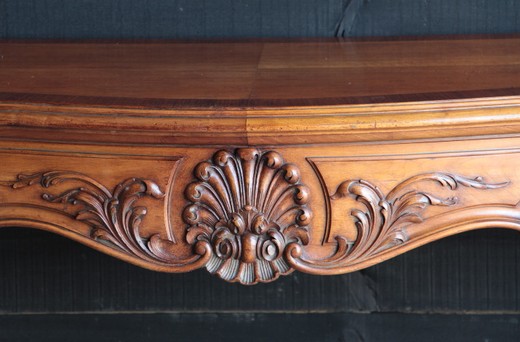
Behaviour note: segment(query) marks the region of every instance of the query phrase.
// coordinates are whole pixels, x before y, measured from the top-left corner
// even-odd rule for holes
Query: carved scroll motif
[[[279,152],[245,148],[232,151],[220,150],[213,154],[211,160],[201,162],[194,169],[195,180],[185,187],[184,195],[188,203],[181,216],[187,226],[178,227],[184,234],[185,240],[179,245],[170,236],[166,226],[159,227],[144,237],[139,226],[147,213],[147,208],[137,203],[145,196],[153,200],[170,201],[156,183],[150,179],[132,178],[124,180],[111,190],[94,179],[81,173],[70,171],[54,171],[31,174],[19,174],[16,180],[0,184],[15,189],[38,185],[45,189],[55,186],[61,193],[42,193],[41,197],[45,202],[57,204],[42,209],[60,212],[90,226],[90,238],[129,256],[123,258],[151,268],[174,272],[184,272],[202,267],[228,281],[252,284],[271,281],[296,269],[304,272],[318,274],[339,274],[366,267],[399,254],[394,247],[402,245],[398,251],[406,251],[411,243],[429,233],[428,229],[441,230],[448,227],[457,233],[457,228],[450,228],[454,224],[472,222],[466,210],[448,210],[433,217],[425,217],[425,210],[431,206],[453,207],[459,200],[455,197],[444,198],[434,193],[420,190],[424,182],[434,182],[452,191],[465,187],[483,190],[505,187],[509,182],[491,184],[479,177],[470,178],[448,173],[437,172],[420,174],[406,179],[385,194],[375,185],[364,180],[347,180],[341,183],[331,196],[326,190],[326,222],[330,225],[331,202],[347,197],[354,198],[364,209],[353,208],[350,214],[354,221],[357,233],[354,239],[336,235],[335,242],[327,242],[331,227],[326,227],[321,248],[335,248],[328,257],[317,257],[315,251],[319,243],[309,246],[311,215],[309,205],[311,192],[301,181],[300,171],[295,165],[285,162]],[[520,230],[520,213],[515,206],[503,204],[485,205],[466,208],[475,218],[476,225],[489,218],[496,222],[504,221],[505,226]],[[317,168],[314,168],[325,191],[326,185]]]
[[[212,246],[213,254],[206,267],[209,272],[218,274],[222,279],[248,284],[272,281],[282,274],[289,274],[292,270],[284,258],[284,252],[288,244],[293,243],[306,245],[309,239],[307,226],[310,222],[311,213],[307,205],[309,198],[309,189],[300,183],[300,174],[298,168],[292,164],[285,163],[280,154],[273,151],[262,152],[256,149],[238,149],[233,152],[222,150],[215,153],[211,161],[201,162],[196,168],[194,174],[197,180],[186,187],[185,196],[191,203],[184,211],[183,220],[190,225],[187,236],[188,242],[206,241]]]
[[[425,221],[423,213],[428,206],[454,206],[458,201],[457,197],[442,198],[434,194],[416,190],[409,187],[423,181],[435,181],[442,186],[454,191],[460,186],[482,189],[494,189],[507,186],[509,182],[492,184],[484,181],[482,177],[469,178],[447,173],[436,172],[417,175],[407,179],[396,186],[386,195],[381,192],[378,187],[364,180],[348,180],[341,183],[334,194],[330,195],[330,199],[337,200],[346,197],[351,197],[362,203],[366,210],[352,209],[351,214],[354,219],[357,232],[357,237],[352,241],[343,236],[335,236],[337,246],[335,252],[327,258],[316,260],[304,253],[300,246],[292,245],[287,249],[287,258],[295,268],[309,273],[329,274],[342,273],[338,270],[349,268],[354,269],[356,265],[377,257],[386,250],[409,241],[405,227]]]
[[[52,171],[26,175],[28,174],[20,174],[15,181],[2,184],[17,189],[38,184],[45,189],[60,183],[69,183],[77,185],[57,195],[43,193],[41,197],[47,202],[69,204],[69,208],[60,210],[71,215],[76,219],[91,226],[91,237],[140,259],[155,264],[160,264],[170,267],[186,267],[200,259],[200,255],[194,255],[187,258],[181,258],[170,248],[174,245],[173,241],[161,238],[159,234],[154,234],[149,237],[143,237],[140,232],[140,225],[142,220],[147,213],[147,208],[142,206],[136,206],[137,201],[144,197],[150,197],[156,199],[163,199],[165,195],[156,183],[148,179],[130,178],[120,183],[111,191],[97,181],[81,173],[70,171]],[[203,249],[198,250],[203,254]]]

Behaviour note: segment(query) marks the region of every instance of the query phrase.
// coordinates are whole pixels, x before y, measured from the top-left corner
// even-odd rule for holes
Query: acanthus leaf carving
[[[205,241],[211,245],[213,254],[206,267],[210,273],[215,273],[227,281],[237,281],[243,284],[254,284],[258,282],[268,282],[293,271],[284,258],[284,251],[290,243],[307,244],[309,239],[307,226],[310,222],[311,212],[307,205],[309,200],[309,189],[300,182],[300,172],[296,166],[285,162],[280,154],[274,151],[263,152],[253,148],[241,148],[231,152],[222,149],[214,154],[212,160],[199,163],[196,167],[194,173],[196,180],[186,187],[185,196],[190,203],[185,209],[183,219],[189,226],[187,236],[188,242],[194,244],[198,241]]]
[[[156,199],[163,199],[165,195],[158,185],[152,180],[137,178],[129,178],[116,185],[113,192],[94,179],[81,173],[72,171],[51,171],[32,174],[19,174],[15,180],[1,184],[17,189],[39,184],[42,188],[49,188],[58,184],[68,182],[75,184],[75,187],[70,188],[59,194],[44,193],[41,195],[42,199],[50,203],[57,203],[70,204],[72,208],[60,210],[70,215],[76,220],[88,224],[91,228],[91,237],[145,261],[166,266],[182,267],[196,262],[207,248],[199,249],[200,255],[194,255],[187,258],[180,258],[170,250],[174,242],[163,238],[158,233],[148,237],[143,237],[140,232],[140,225],[147,212],[147,207],[136,205],[138,200],[144,197],[150,197]]]
[[[365,210],[352,209],[351,214],[354,219],[357,233],[356,238],[352,241],[341,235],[335,236],[336,242],[336,248],[333,254],[323,259],[316,260],[306,255],[300,246],[292,245],[287,250],[287,258],[293,267],[313,273],[326,273],[325,269],[340,269],[344,267],[362,263],[367,260],[375,258],[387,249],[407,242],[408,238],[405,227],[425,221],[423,214],[426,208],[430,206],[452,206],[458,203],[458,197],[442,198],[432,193],[410,188],[410,186],[425,181],[435,181],[440,185],[454,191],[460,186],[482,189],[495,189],[507,186],[510,182],[494,183],[485,182],[482,177],[470,178],[443,172],[431,172],[413,176],[398,184],[385,195],[378,187],[365,180],[346,180],[340,184],[334,194],[330,195],[330,199],[335,200],[350,197],[363,204]]]
[[[444,216],[444,212],[431,217],[425,216],[426,208],[434,206],[452,207],[459,202],[457,197],[443,197],[430,190],[421,190],[422,182],[434,182],[455,192],[462,186],[482,190],[506,187],[510,182],[488,183],[481,177],[469,178],[450,173],[436,172],[419,174],[402,181],[385,194],[373,183],[361,179],[347,180],[340,183],[333,194],[328,194],[328,201],[339,201],[343,198],[351,198],[361,204],[350,211],[357,233],[354,239],[335,235],[335,248],[329,256],[316,258],[315,254],[305,252],[309,241],[309,227],[312,215],[309,207],[310,191],[302,182],[297,166],[285,162],[280,154],[274,151],[263,151],[253,148],[240,148],[233,151],[223,150],[217,151],[210,160],[199,163],[194,170],[195,180],[187,185],[184,194],[189,203],[183,211],[182,217],[187,226],[182,252],[166,232],[143,236],[140,227],[148,209],[138,203],[144,196],[156,200],[165,200],[165,194],[153,180],[139,178],[129,178],[116,185],[112,190],[87,175],[71,171],[53,171],[30,174],[21,174],[13,181],[0,183],[15,189],[38,185],[45,189],[56,186],[62,193],[43,192],[40,197],[48,203],[66,204],[60,208],[54,208],[91,227],[91,237],[136,258],[153,267],[171,271],[187,271],[204,266],[212,273],[216,273],[224,280],[250,284],[269,282],[296,269],[315,274],[337,274],[361,268],[388,258],[385,253],[394,253],[392,248],[402,244],[402,251],[410,245],[408,232],[428,232],[430,222]]]

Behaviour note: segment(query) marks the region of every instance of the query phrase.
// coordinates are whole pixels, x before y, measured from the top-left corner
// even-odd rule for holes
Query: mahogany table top
[[[0,42],[0,101],[140,107],[233,107],[337,105],[439,100],[516,95],[520,95],[520,37],[503,37],[497,38],[440,38],[400,40],[358,40],[219,42],[194,43],[190,42],[65,42]]]

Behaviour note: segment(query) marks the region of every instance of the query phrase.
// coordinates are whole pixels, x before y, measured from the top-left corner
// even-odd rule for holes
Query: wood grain
[[[314,274],[338,274],[365,268],[441,238],[468,230],[496,227],[520,230],[519,194],[520,90],[520,38],[447,40],[206,43],[0,43],[0,157],[0,226],[25,226],[55,232],[142,267],[165,272],[185,272],[204,267],[226,280],[249,284],[271,281],[295,269]]]
[[[374,41],[269,42],[235,43],[129,43],[125,44],[99,43],[31,43],[1,42],[0,93],[11,93],[12,98],[30,102],[31,95],[48,94],[50,100],[62,104],[76,103],[114,105],[125,105],[125,98],[136,105],[147,106],[146,98],[173,107],[182,106],[184,101],[197,107],[206,107],[206,101],[227,101],[234,108],[248,102],[256,106],[280,106],[287,100],[293,106],[306,106],[317,100],[321,105],[329,98],[329,104],[341,104],[343,98],[360,103],[377,103],[379,99],[392,95],[400,95],[403,102],[419,93],[429,100],[443,100],[439,93],[451,98],[457,98],[465,92],[499,89],[509,89],[509,95],[518,95],[520,64],[517,57],[520,52],[520,38],[490,39],[458,39],[448,40]]]

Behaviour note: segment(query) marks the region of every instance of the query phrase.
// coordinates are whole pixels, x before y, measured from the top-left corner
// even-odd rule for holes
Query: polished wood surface
[[[457,39],[338,41],[183,43],[54,43],[0,42],[0,202],[0,225],[50,230],[137,265],[160,271],[185,272],[202,267],[226,280],[249,284],[271,281],[295,270],[316,274],[338,274],[365,268],[440,238],[473,229],[501,227],[520,230],[518,157],[520,138],[520,38],[516,37]]]
[[[472,96],[480,91],[499,92],[503,95],[517,95],[520,88],[520,38],[498,39],[474,39],[390,41],[351,41],[224,43],[143,43],[125,44],[103,43],[1,43],[0,93],[16,100],[33,102],[32,95],[41,94],[49,95],[47,101],[63,104],[76,103],[149,106],[145,99],[158,106],[198,106],[207,107],[208,103],[236,107],[247,105],[275,106],[279,105],[304,106],[322,104],[400,102],[420,99],[439,100]],[[34,96],[34,101],[46,101],[46,96]]]

